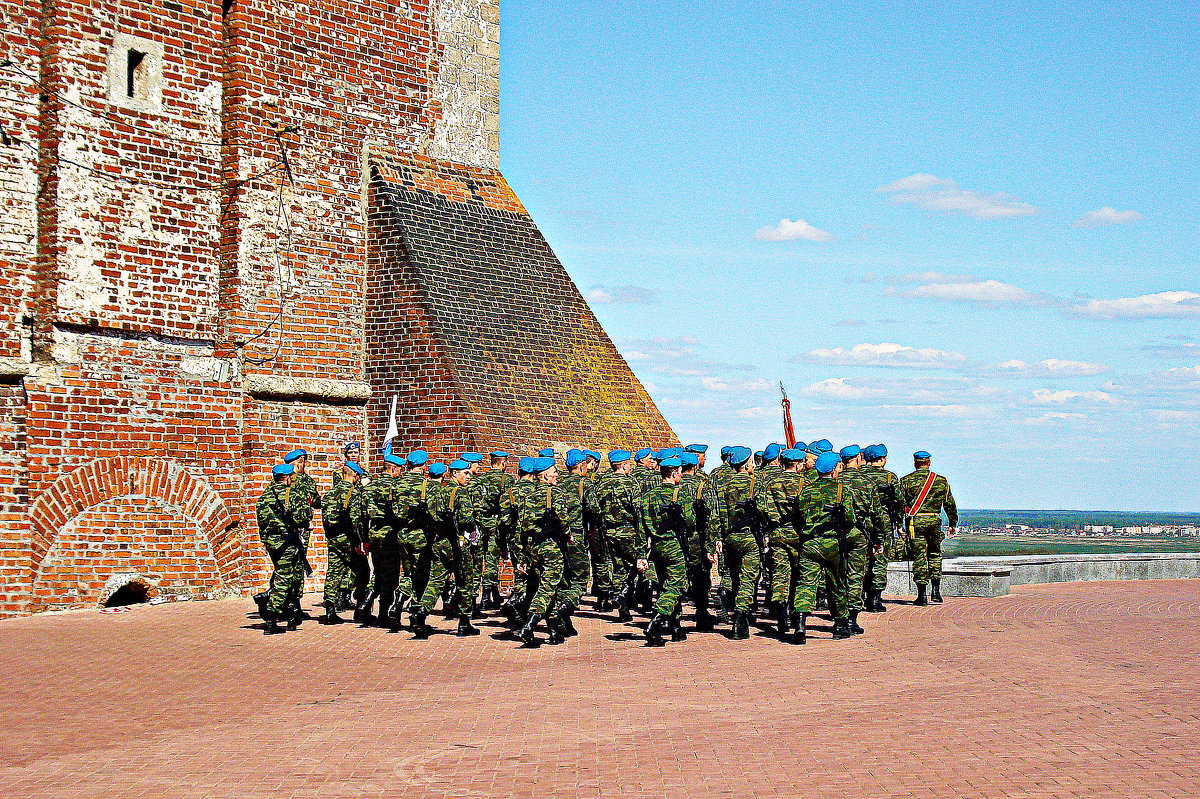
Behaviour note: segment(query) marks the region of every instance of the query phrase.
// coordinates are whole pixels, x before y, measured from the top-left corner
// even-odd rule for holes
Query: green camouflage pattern
[[[476,529],[478,517],[475,504],[478,495],[468,490],[470,484],[463,486],[454,483],[447,485],[439,485],[429,501],[431,521],[429,534],[430,542],[430,574],[419,603],[427,613],[432,611],[452,575],[458,587],[456,611],[460,617],[471,615],[473,603],[471,593],[461,589],[470,579],[467,571],[470,567],[467,535]]]
[[[950,527],[957,527],[958,519],[957,508],[947,478],[938,474],[925,501],[909,519],[906,531],[910,556],[912,560],[914,582],[919,585],[927,584],[931,580],[940,580],[942,575],[942,546],[945,537],[941,522],[941,513],[945,512]],[[906,508],[916,501],[930,473],[930,469],[922,468],[900,478],[900,496]]]
[[[323,595],[323,600],[327,608],[335,608],[341,591],[355,588],[354,549],[362,544],[367,538],[370,522],[366,495],[360,483],[340,480],[322,497],[322,523],[327,546],[327,565]]]
[[[883,546],[881,551],[877,553],[874,549],[870,552],[869,579],[869,588],[881,592],[887,588],[887,570],[890,560],[907,560],[907,542],[900,534],[902,511],[899,505],[898,478],[894,473],[878,465],[867,464],[857,470],[873,481],[876,485],[887,525],[887,533],[882,540]],[[888,502],[888,492],[894,492],[895,502]],[[886,486],[894,486],[890,490]]]
[[[786,603],[789,608],[794,606],[796,585],[799,577],[800,553],[800,534],[794,525],[799,511],[799,498],[803,483],[802,476],[793,470],[784,470],[771,481],[767,489],[758,495],[759,504],[766,523],[772,563],[771,597],[777,602]]]
[[[752,606],[755,592],[761,569],[762,553],[754,528],[763,522],[756,497],[758,482],[754,473],[734,472],[725,481],[719,495],[719,505],[724,516],[722,528],[724,532],[723,551],[727,567],[730,573],[730,592],[733,596],[733,610],[747,614]]]
[[[308,540],[302,534],[302,526],[311,520],[311,512],[306,495],[291,490],[291,486],[281,483],[271,483],[256,501],[256,515],[260,539],[273,564],[267,607],[275,619],[283,619],[286,613],[299,609],[305,576],[304,567]]]
[[[517,526],[525,541],[529,559],[527,563],[529,586],[533,591],[528,612],[545,617],[549,611],[557,611],[559,600],[564,587],[564,550],[567,546],[571,522],[579,516],[578,497],[570,491],[543,483],[537,483],[532,491],[522,492],[517,507]]]
[[[681,600],[687,588],[686,560],[681,540],[686,541],[688,530],[696,530],[694,498],[685,484],[672,485],[659,482],[659,486],[646,492],[639,501],[638,514],[638,527],[650,542],[646,560],[651,561],[662,584],[655,606],[655,613],[678,618],[681,610]]]
[[[812,613],[815,607],[817,589],[823,573],[827,573],[831,584],[829,603],[835,619],[848,619],[846,583],[846,566],[832,507],[839,506],[848,532],[856,523],[852,501],[845,489],[838,481],[830,478],[821,478],[811,483],[806,483],[801,490],[799,507],[804,519],[804,529],[800,532],[802,541],[800,571],[795,594],[795,610],[802,613]]]

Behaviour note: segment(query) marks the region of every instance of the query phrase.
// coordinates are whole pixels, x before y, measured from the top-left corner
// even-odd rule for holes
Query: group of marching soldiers
[[[321,624],[342,624],[338,611],[353,610],[355,621],[398,630],[406,613],[410,630],[420,639],[434,632],[428,620],[440,599],[447,617],[457,619],[456,636],[479,635],[472,621],[482,611],[498,611],[524,644],[536,645],[541,624],[551,645],[577,634],[572,620],[590,587],[598,611],[615,611],[618,622],[632,622],[635,611],[649,616],[644,635],[649,646],[687,639],[681,620],[684,600],[694,604],[697,632],[728,622],[733,640],[749,638],[751,622],[763,614],[781,640],[802,643],[822,592],[833,622],[834,640],[864,633],[858,615],[883,611],[889,560],[912,559],[918,606],[940,601],[942,514],[947,515],[949,536],[956,534],[957,512],[947,479],[931,471],[929,452],[914,453],[914,470],[901,479],[888,470],[885,445],[834,447],[824,439],[787,447],[772,443],[756,454],[741,445],[721,449],[721,465],[706,473],[707,445],[608,452],[571,448],[560,462],[552,448],[518,460],[514,479],[508,452],[464,453],[447,464],[432,461],[424,450],[384,455],[384,472],[368,478],[355,443],[345,447],[345,461],[324,496],[306,470],[308,453],[294,449],[272,471],[272,480],[257,503],[259,534],[274,566],[269,589],[255,597],[267,635],[296,629],[304,616],[301,605],[313,511],[319,507],[328,551]],[[513,584],[507,596],[500,595],[500,561],[512,564]],[[713,566],[720,582],[713,592]]]

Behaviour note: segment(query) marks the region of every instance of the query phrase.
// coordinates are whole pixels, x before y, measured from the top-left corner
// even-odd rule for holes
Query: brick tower
[[[268,467],[294,446],[313,452],[312,473],[326,487],[344,440],[362,441],[371,468],[393,396],[398,398],[399,448],[423,444],[439,457],[466,448],[666,444],[674,437],[498,170],[498,4],[492,0],[394,4],[261,0],[14,0],[7,4],[0,85],[0,491],[0,614],[97,605],[128,585],[158,596],[212,597],[247,592],[266,579],[252,508]],[[322,582],[320,524],[313,536],[314,584]]]

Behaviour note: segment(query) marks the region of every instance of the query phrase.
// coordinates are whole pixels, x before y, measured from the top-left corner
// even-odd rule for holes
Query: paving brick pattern
[[[739,644],[712,633],[657,650],[642,647],[633,627],[583,618],[580,637],[561,647],[522,650],[485,621],[483,637],[462,640],[443,634],[418,643],[405,633],[308,623],[297,633],[264,639],[245,615],[246,601],[182,603],[108,615],[93,611],[0,621],[0,666],[6,675],[0,745],[0,795],[7,797],[614,797],[1181,797],[1195,795],[1200,775],[1200,669],[1193,655],[1200,628],[1200,581],[1023,586],[1006,598],[954,600],[940,608],[893,605],[891,613],[866,619],[869,635],[847,642],[832,642],[823,628],[807,647],[789,647],[761,635]]]

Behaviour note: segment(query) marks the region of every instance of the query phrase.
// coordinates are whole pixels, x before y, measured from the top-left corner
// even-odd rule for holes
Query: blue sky
[[[1200,263],[1200,10],[1189,4],[890,4],[545,2],[505,0],[502,6],[502,169],[609,332],[683,440],[761,445],[781,437],[778,380],[788,388],[799,438],[889,444],[900,472],[913,449],[929,449],[964,507],[1200,510]]]

